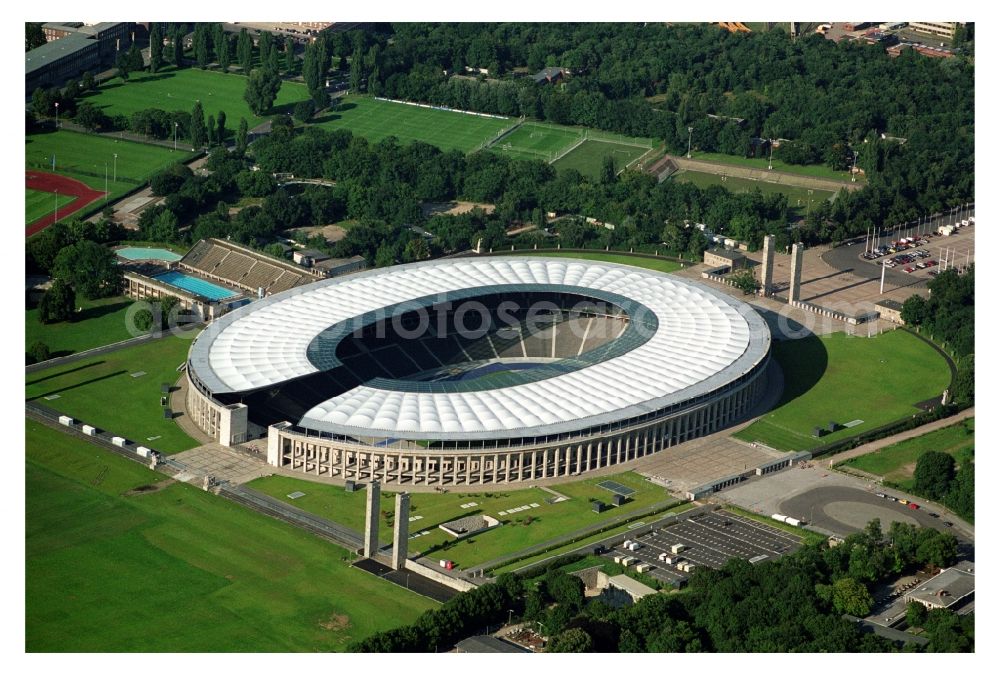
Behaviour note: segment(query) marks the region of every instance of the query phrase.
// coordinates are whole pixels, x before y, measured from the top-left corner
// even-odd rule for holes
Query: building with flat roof
[[[112,66],[118,51],[129,48],[134,22],[106,22],[91,24],[80,22],[49,22],[42,25],[42,29],[47,39],[47,43],[25,53],[26,77],[26,93],[30,94],[38,87],[63,86],[66,80],[80,75],[87,70],[96,71],[104,67]]]
[[[941,21],[919,22],[909,21],[909,27],[915,32],[933,35],[941,38],[952,39],[959,22],[945,22]]]
[[[901,325],[905,323],[901,317],[902,303],[894,300],[884,300],[874,303],[879,309],[880,317],[897,324]]]
[[[514,653],[518,654],[530,652],[523,648],[490,635],[481,635],[464,639],[456,644],[456,651],[460,653]]]
[[[903,597],[906,602],[915,601],[932,610],[942,608],[955,609],[965,604],[974,594],[975,584],[974,563],[967,561],[961,561],[953,567],[942,570],[939,574],[926,582],[914,588]]]
[[[739,269],[745,267],[746,261],[744,254],[738,251],[722,249],[705,250],[703,261],[706,264],[715,268],[727,267],[733,270]]]

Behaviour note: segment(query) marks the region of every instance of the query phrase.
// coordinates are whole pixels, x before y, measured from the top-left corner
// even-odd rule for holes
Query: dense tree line
[[[904,302],[901,317],[906,324],[917,327],[933,336],[936,341],[944,343],[959,356],[971,355],[975,350],[974,327],[975,321],[974,302],[975,298],[974,265],[967,272],[960,275],[954,268],[941,273],[928,282],[929,297],[925,298],[921,295],[913,295]]]
[[[482,632],[487,624],[505,621],[509,610],[523,621],[540,624],[541,631],[550,638],[547,649],[552,652],[885,652],[897,649],[887,640],[857,631],[842,615],[868,615],[873,604],[869,589],[882,580],[919,567],[952,565],[957,548],[954,536],[895,522],[885,534],[876,519],[863,531],[850,536],[837,546],[806,546],[789,556],[755,565],[734,558],[719,570],[703,568],[693,574],[685,594],[653,594],[633,605],[615,609],[597,600],[586,601],[581,580],[560,570],[558,561],[543,573],[519,580],[503,575],[497,582],[457,596],[439,610],[426,612],[415,624],[375,635],[353,645],[353,650],[379,652],[443,650],[461,638]],[[929,651],[972,651],[973,622],[948,611],[936,611],[914,620],[927,629]]]
[[[974,521],[975,511],[975,465],[972,457],[965,459],[961,466],[956,468],[955,458],[950,454],[939,451],[929,451],[918,457],[914,472],[914,492],[943,504],[968,521]],[[973,430],[965,430],[970,436]]]
[[[375,34],[368,50],[357,49],[351,59],[352,84],[369,81],[384,95],[498,114],[515,115],[662,139],[670,152],[686,151],[689,126],[694,148],[743,155],[767,153],[766,139],[785,139],[775,155],[793,163],[820,163],[846,170],[858,150],[858,164],[867,174],[869,187],[816,209],[802,237],[807,242],[829,241],[856,234],[875,224],[902,222],[973,198],[973,67],[964,58],[928,59],[910,51],[893,60],[880,46],[830,41],[811,34],[793,41],[781,31],[734,35],[710,25],[564,24],[503,24],[396,24],[391,39]],[[508,75],[514,70],[533,72],[545,66],[567,66],[574,74],[558,87]],[[489,69],[489,79],[454,78],[447,73],[463,73],[466,66]]]

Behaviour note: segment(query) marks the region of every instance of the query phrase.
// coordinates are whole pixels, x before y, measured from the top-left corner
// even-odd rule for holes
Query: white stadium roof
[[[214,393],[241,392],[272,386],[319,371],[307,357],[307,347],[320,333],[335,324],[412,299],[471,289],[488,290],[499,285],[549,285],[613,293],[640,303],[657,315],[658,328],[646,342],[619,356],[558,376],[503,388],[453,392],[398,391],[362,385],[314,406],[296,425],[333,433],[420,439],[511,437],[560,433],[648,413],[708,393],[747,373],[767,356],[771,337],[765,323],[749,306],[701,284],[637,267],[573,259],[518,256],[440,260],[381,269],[295,288],[231,312],[212,324],[196,341],[189,360],[200,380]]]

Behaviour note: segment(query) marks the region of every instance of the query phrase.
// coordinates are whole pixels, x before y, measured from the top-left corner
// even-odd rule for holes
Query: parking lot
[[[690,563],[697,567],[720,568],[731,558],[740,558],[754,563],[779,557],[795,550],[800,544],[799,538],[783,531],[723,510],[697,514],[638,538],[641,547],[636,551],[629,551],[620,545],[606,555],[610,558],[626,555],[636,559],[632,566],[644,563],[652,567],[645,573],[664,583],[679,586],[688,579],[688,573],[677,569],[674,563],[668,564],[660,560],[660,554],[672,555],[671,548],[675,545],[684,545],[684,550],[678,554],[682,563]]]
[[[945,224],[951,234],[946,236],[931,228],[915,228],[900,232],[898,237],[871,243],[869,250],[859,254],[862,259],[874,264],[923,279],[927,279],[950,267],[964,268],[974,262],[974,239],[972,234],[975,218],[970,216]]]

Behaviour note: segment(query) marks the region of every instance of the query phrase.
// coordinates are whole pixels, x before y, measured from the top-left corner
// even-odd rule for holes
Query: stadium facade
[[[750,306],[693,281],[629,266],[561,258],[493,257],[433,261],[370,271],[290,289],[227,314],[205,330],[191,348],[188,363],[188,413],[201,429],[227,446],[266,436],[268,464],[319,477],[415,486],[473,486],[574,476],[629,461],[724,428],[747,415],[763,393],[772,340],[765,322]]]

